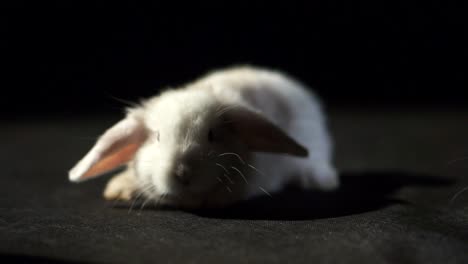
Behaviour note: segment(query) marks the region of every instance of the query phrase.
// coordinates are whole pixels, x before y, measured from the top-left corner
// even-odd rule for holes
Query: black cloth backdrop
[[[411,112],[353,111],[331,112],[330,124],[336,143],[336,164],[341,172],[342,188],[332,193],[302,192],[295,190],[262,198],[221,211],[189,212],[174,210],[156,210],[147,205],[142,211],[139,200],[130,212],[127,204],[118,204],[104,201],[101,196],[107,177],[79,184],[68,183],[66,172],[93,143],[93,137],[117,120],[118,116],[103,116],[70,120],[61,119],[1,123],[0,136],[3,140],[0,155],[2,165],[0,207],[0,259],[29,263],[33,262],[150,263],[358,263],[468,263],[468,192],[458,193],[468,186],[468,160],[456,160],[466,156],[468,126],[459,126],[468,117],[468,113],[436,113],[428,111]]]
[[[468,263],[468,192],[460,192],[467,186],[468,116],[466,107],[468,99],[466,68],[467,54],[466,3],[452,1],[318,1],[295,3],[291,1],[255,3],[227,2],[180,3],[155,1],[151,3],[119,2],[90,4],[76,1],[12,1],[2,3],[0,19],[2,79],[2,100],[0,104],[0,160],[2,167],[0,178],[0,259],[12,262],[77,263],[312,263]],[[67,182],[67,171],[92,145],[98,135],[121,117],[124,101],[135,101],[154,94],[164,87],[180,85],[216,68],[245,63],[284,70],[310,86],[322,97],[330,116],[330,127],[336,143],[336,164],[341,172],[342,188],[332,193],[304,192],[290,190],[254,200],[220,211],[192,211],[141,209],[138,204],[129,212],[128,205],[105,202],[100,196],[107,177],[77,185]]]

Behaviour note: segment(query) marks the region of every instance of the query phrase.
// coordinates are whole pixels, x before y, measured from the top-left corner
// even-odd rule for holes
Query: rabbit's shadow
[[[271,196],[264,196],[245,201],[223,209],[209,210],[197,210],[191,212],[203,217],[230,219],[258,219],[281,220],[302,220],[335,217],[372,211],[397,203],[406,203],[391,197],[393,193],[404,186],[438,186],[452,184],[453,180],[432,175],[416,174],[392,171],[384,172],[344,173],[341,176],[341,185],[338,191],[326,192],[306,191],[291,187],[280,193],[276,193]]]

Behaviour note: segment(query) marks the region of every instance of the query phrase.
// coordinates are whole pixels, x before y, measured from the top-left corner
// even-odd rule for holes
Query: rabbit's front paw
[[[131,199],[137,188],[134,176],[129,171],[125,171],[120,174],[113,177],[107,184],[104,191],[103,195],[106,200],[119,200],[128,201]]]

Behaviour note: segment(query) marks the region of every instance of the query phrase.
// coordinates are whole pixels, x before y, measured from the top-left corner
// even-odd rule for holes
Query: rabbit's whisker
[[[263,192],[268,195],[268,196],[272,198],[272,195],[267,191],[263,188],[259,186],[258,188]]]
[[[248,183],[248,182],[246,178],[242,172],[237,168],[233,166],[230,167],[230,168],[236,171],[243,179],[246,183],[247,185]]]
[[[139,192],[137,196],[134,199],[128,211],[128,213],[129,215],[132,210],[137,200],[144,194],[146,194],[146,192],[150,191],[153,187],[154,186],[147,184],[149,185],[144,186],[141,190],[137,191]]]
[[[468,186],[467,186],[463,188],[454,195],[450,201],[450,203],[452,203],[463,193],[468,190]]]
[[[244,160],[236,153],[232,152],[225,152],[227,153],[223,153],[217,156],[220,157],[227,155],[232,155],[238,158],[239,160],[242,164],[246,164]]]
[[[145,200],[142,204],[139,210],[139,213],[137,214],[141,214],[141,212],[146,204],[150,201],[152,201],[152,198],[149,198],[145,199]]]
[[[134,198],[127,213],[130,214],[137,200],[139,199],[143,192],[140,192],[136,198]]]
[[[117,97],[110,94],[107,95],[110,97],[110,98],[115,100],[119,102],[128,105],[126,106],[135,107],[139,105],[139,104],[135,102],[127,100],[120,98]]]
[[[223,174],[223,176],[227,178],[230,184],[234,184],[234,182],[227,174]]]
[[[254,166],[252,164],[248,164],[246,165],[255,171],[259,174],[263,176],[266,175]]]
[[[225,174],[229,174],[229,171],[222,165],[218,163],[214,163],[217,164],[215,165],[220,167],[227,173]]]
[[[223,108],[219,111],[216,112],[216,117],[220,117],[221,116],[227,112],[235,108],[240,107],[236,105],[230,105],[232,106],[228,106]]]

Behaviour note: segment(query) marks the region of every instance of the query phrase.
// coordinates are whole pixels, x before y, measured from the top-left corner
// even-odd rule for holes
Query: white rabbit
[[[110,180],[104,192],[104,198],[129,200],[137,194],[161,204],[189,208],[222,206],[258,195],[271,195],[289,183],[295,183],[304,188],[316,188],[322,190],[332,190],[340,184],[337,174],[331,162],[331,143],[319,101],[303,85],[279,72],[244,66],[214,72],[183,87],[168,90],[143,102],[139,106],[128,109],[126,117],[105,132],[90,151],[69,173],[70,180],[76,182],[95,177],[128,163],[127,169]]]

